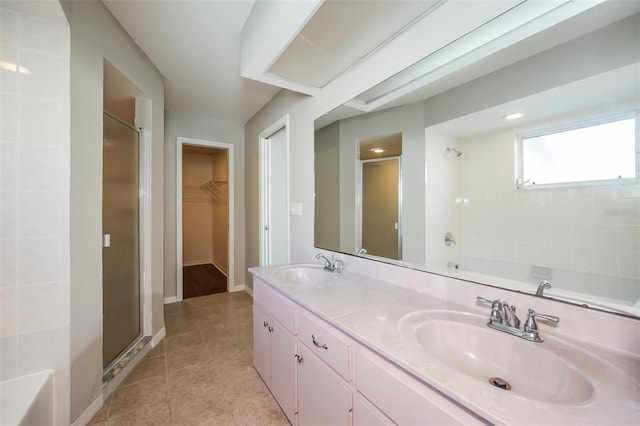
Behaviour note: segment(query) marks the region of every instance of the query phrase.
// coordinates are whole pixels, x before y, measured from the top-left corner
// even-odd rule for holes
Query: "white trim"
[[[207,259],[203,260],[199,260],[187,262],[183,262],[182,265],[185,266],[195,266],[212,264],[214,262],[210,259]]]
[[[253,299],[253,289],[247,286],[245,286],[244,291],[247,292]]]
[[[264,236],[264,232],[267,221],[267,212],[265,208],[269,170],[267,165],[268,155],[267,141],[273,135],[283,129],[285,132],[286,156],[286,181],[287,187],[285,196],[287,209],[286,219],[287,263],[290,262],[290,217],[289,213],[290,203],[290,177],[289,144],[290,138],[289,113],[278,120],[258,134],[259,141],[259,226],[258,230],[259,240],[259,266],[265,266],[269,264],[269,253]]]
[[[163,327],[152,337],[150,344],[151,342],[151,348],[154,348],[165,338],[166,334],[166,329],[167,328]]]
[[[238,285],[240,286],[234,286],[231,290],[230,288],[229,292],[238,292],[246,290],[244,285]]]
[[[175,296],[171,296],[173,297],[165,297],[164,300],[164,304],[170,304],[178,302],[177,301],[177,297]]]
[[[88,424],[98,411],[103,407],[104,403],[104,393],[101,392],[85,410],[78,417],[70,426],[84,426]]]
[[[152,187],[152,138],[151,123],[152,103],[150,99],[144,98],[136,98],[135,102],[136,126],[140,128],[139,137],[140,162],[139,177],[139,207],[140,211],[139,248],[140,252],[139,267],[139,279],[141,291],[141,312],[142,326],[141,335],[150,335],[153,330],[153,317],[152,296],[153,292],[152,279]]]
[[[236,291],[234,272],[235,263],[234,260],[235,225],[234,204],[235,197],[234,186],[235,175],[234,174],[234,145],[229,143],[181,137],[176,137],[176,262],[176,301],[183,301],[183,283],[182,276],[183,256],[182,245],[183,241],[182,226],[182,151],[183,145],[188,145],[227,150],[228,172],[228,219],[229,223],[228,236],[228,268],[227,291]]]

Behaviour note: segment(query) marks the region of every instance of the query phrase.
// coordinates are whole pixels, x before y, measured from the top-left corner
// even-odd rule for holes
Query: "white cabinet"
[[[354,426],[396,426],[393,422],[370,403],[360,394],[356,393],[354,406]]]
[[[291,423],[297,426],[324,425],[338,426],[445,425],[472,425],[487,424],[483,419],[370,350],[307,309],[300,306],[258,278],[254,276],[254,366]]]
[[[291,423],[295,423],[296,401],[296,365],[294,356],[296,352],[296,340],[293,334],[295,330],[295,307],[285,299],[281,300],[279,295],[271,294],[272,290],[265,288],[263,291],[276,299],[268,297],[261,300],[255,299],[253,310],[254,358],[254,365],[256,369]],[[276,317],[291,318],[291,330],[284,326]]]
[[[352,393],[346,382],[308,348],[301,343],[298,347],[298,426],[305,426],[317,425],[322,426],[330,425],[335,426],[346,426],[351,424],[352,401],[351,397]]]
[[[410,376],[387,361],[365,349],[360,347],[356,360],[356,369],[355,378],[357,391],[366,398],[397,425],[418,425],[422,426],[433,425],[482,425],[486,422],[439,392]]]

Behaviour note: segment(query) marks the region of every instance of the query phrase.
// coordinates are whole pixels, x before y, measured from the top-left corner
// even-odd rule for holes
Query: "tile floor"
[[[246,292],[216,294],[195,298],[165,306],[166,338],[149,353],[105,402],[103,407],[88,424],[101,426],[126,425],[223,425],[228,426],[261,425],[290,425],[252,365],[252,299]]]

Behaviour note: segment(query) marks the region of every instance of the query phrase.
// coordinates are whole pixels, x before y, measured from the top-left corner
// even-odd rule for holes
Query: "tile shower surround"
[[[253,367],[252,320],[252,298],[244,292],[218,294],[190,299],[165,306],[166,337],[136,366],[125,380],[105,402],[103,407],[88,424],[104,426],[127,424],[185,425],[210,424],[230,426],[235,425],[290,425]]]
[[[69,262],[70,117],[69,80],[70,34],[68,25],[33,17],[5,8],[0,8],[0,79],[0,379],[4,380],[48,368],[56,369],[57,423],[66,423],[69,392],[69,347],[70,285]]]

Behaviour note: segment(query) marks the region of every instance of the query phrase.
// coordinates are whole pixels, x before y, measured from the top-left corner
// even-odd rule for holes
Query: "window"
[[[614,181],[636,181],[638,177],[638,116],[627,117],[602,123],[585,125],[556,132],[549,132],[521,137],[519,145],[520,159],[519,175],[517,181],[518,188],[549,184],[566,184],[579,182]]]

